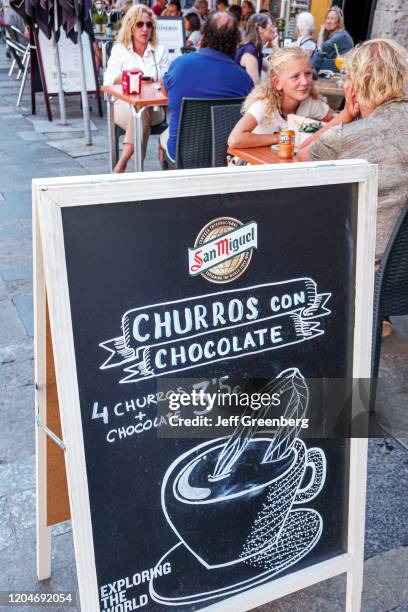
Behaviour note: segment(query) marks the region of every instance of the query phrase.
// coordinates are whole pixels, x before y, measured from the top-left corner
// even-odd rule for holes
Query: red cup
[[[123,70],[122,75],[122,85],[123,93],[128,95],[135,94],[140,94],[141,90],[142,82],[142,72],[136,68],[132,70]]]

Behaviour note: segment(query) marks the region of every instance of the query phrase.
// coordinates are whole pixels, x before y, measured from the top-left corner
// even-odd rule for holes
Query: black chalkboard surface
[[[314,378],[352,379],[358,184],[354,183],[187,197],[62,208],[62,220],[88,482],[96,570],[101,610],[197,610],[347,551],[348,447],[345,440],[293,438],[288,452],[278,461],[264,462],[271,440],[267,437],[253,437],[226,477],[209,482],[207,477],[226,443],[226,439],[195,439],[161,436],[158,412],[161,379],[176,390],[182,377],[204,380],[291,377],[301,382]],[[215,245],[224,234],[233,241]]]

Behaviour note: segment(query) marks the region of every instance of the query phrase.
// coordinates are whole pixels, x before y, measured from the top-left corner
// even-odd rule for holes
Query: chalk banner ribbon
[[[122,369],[126,374],[121,383],[136,382],[177,371],[182,371],[220,361],[243,357],[249,354],[267,351],[310,340],[324,334],[319,319],[332,313],[326,306],[332,293],[318,293],[315,281],[307,277],[219,292],[141,307],[127,311],[122,318],[122,335],[105,341],[98,345],[110,354],[100,366],[100,370],[127,365]]]

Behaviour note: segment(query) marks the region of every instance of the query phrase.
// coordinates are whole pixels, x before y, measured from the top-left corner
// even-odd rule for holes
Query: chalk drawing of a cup
[[[292,506],[310,501],[318,494],[324,485],[326,470],[326,462],[324,452],[318,448],[307,449],[303,441],[296,438],[285,458],[267,463],[261,463],[266,450],[273,440],[269,438],[253,438],[225,478],[213,481],[209,477],[213,472],[220,452],[225,444],[225,439],[212,440],[198,445],[175,460],[166,472],[162,486],[162,506],[167,520],[174,532],[192,554],[207,568],[223,567],[244,561],[265,551],[276,543]]]

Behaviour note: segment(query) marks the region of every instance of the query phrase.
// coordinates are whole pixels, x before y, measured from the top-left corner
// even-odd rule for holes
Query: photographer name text
[[[172,427],[236,427],[241,424],[244,427],[252,427],[256,426],[261,427],[299,427],[303,429],[307,429],[309,425],[309,419],[305,418],[286,418],[282,416],[278,418],[258,418],[247,415],[242,416],[232,415],[229,417],[224,417],[218,416],[216,420],[211,417],[201,415],[189,418],[186,418],[175,415],[171,415],[168,419],[168,424]]]

